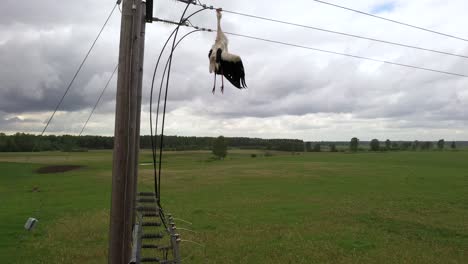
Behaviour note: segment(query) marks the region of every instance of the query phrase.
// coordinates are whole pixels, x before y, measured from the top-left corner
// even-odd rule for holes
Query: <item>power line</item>
[[[41,133],[42,137],[49,125],[59,108],[63,102],[64,98],[65,98],[81,70],[83,66],[88,58],[95,45],[97,41],[100,37],[103,31],[115,10],[118,5],[119,1],[114,5],[114,6],[111,11],[104,23],[99,32],[85,56],[75,73],[73,77],[67,87],[59,102],[56,106],[51,116],[48,120],[44,128]]]
[[[78,136],[80,137],[82,134],[88,123],[95,111],[98,105],[106,90],[114,76],[118,68],[118,65],[117,65],[111,75],[102,91],[95,104],[83,127],[82,127],[81,131]]]
[[[166,85],[164,102],[161,129],[160,150],[159,157],[159,161],[158,168],[159,180],[158,178],[159,183],[158,188],[159,186],[158,193],[159,197],[158,198],[158,202],[162,202],[160,200],[161,190],[160,192],[161,184],[161,173],[162,159],[164,144],[164,135],[165,123],[166,111],[168,92],[170,76],[172,64],[173,55],[175,48],[176,41],[180,26],[177,26],[177,30],[175,32],[171,49],[169,57],[169,63],[168,67]],[[188,2],[186,7],[180,18],[179,23],[180,25],[184,20],[184,16],[188,9],[190,5],[190,2]]]
[[[392,65],[421,70],[439,73],[460,77],[468,78],[468,75],[439,70],[406,64],[395,62],[383,60],[376,59],[362,56],[344,53],[322,49],[307,46],[291,43],[280,41],[263,38],[241,34],[229,32],[223,32],[226,34],[256,40],[288,46],[310,50],[325,53],[343,56],[349,57],[376,62]],[[189,26],[197,29],[201,29],[202,31],[215,32],[217,30],[202,28],[195,26]]]
[[[460,40],[468,42],[468,39],[445,33],[429,29],[399,21],[379,16],[373,14],[358,10],[343,6],[323,1],[319,0],[311,0],[322,4],[323,4],[339,8],[364,15],[379,19],[398,24],[409,27],[428,32]]]
[[[157,18],[153,18],[154,21],[162,22],[177,25],[166,41],[159,55],[154,69],[151,88],[150,91],[150,126],[151,140],[153,159],[154,174],[155,186],[155,192],[159,200],[160,185],[159,187],[160,176],[161,175],[157,176],[156,160],[157,142],[157,135],[159,115],[161,96],[162,84],[160,87],[158,99],[156,119],[155,122],[155,134],[156,138],[154,140],[153,133],[153,119],[152,115],[153,111],[153,96],[155,79],[157,70],[163,53],[167,45],[172,38],[172,36],[177,33],[181,25],[188,26],[188,19],[201,12],[208,8],[202,8],[202,9],[195,11],[185,18],[181,17],[180,22],[175,22],[167,20]],[[188,2],[184,13],[185,14],[189,5],[189,4]],[[163,133],[161,139],[161,150],[162,148],[162,143]],[[172,54],[174,46],[170,53]],[[164,72],[165,75],[167,65]],[[186,38],[185,36],[180,39]],[[177,46],[180,41],[176,44]],[[162,80],[165,78],[163,76]],[[162,155],[162,151],[160,154]],[[160,174],[160,167],[159,172]]]
[[[421,70],[434,72],[451,75],[460,77],[464,77],[468,78],[468,75],[461,74],[433,69],[405,64],[394,62],[383,60],[375,59],[367,57],[332,51],[321,49],[306,46],[295,44],[278,41],[262,38],[245,35],[236,33],[224,32],[226,34],[247,38],[257,40],[284,45],[291,46],[304,49],[312,50],[320,52],[338,55],[350,57],[360,59],[383,63],[393,65]]]
[[[313,30],[346,36],[356,38],[372,41],[383,43],[391,45],[397,46],[414,49],[436,53],[446,55],[464,58],[468,58],[468,56],[449,52],[442,51],[421,47],[406,44],[384,40],[368,37],[336,31],[307,25],[291,22],[270,18],[233,11],[223,9],[223,12],[237,15],[257,19],[282,24],[304,28]],[[202,6],[207,6],[205,5],[196,4]]]

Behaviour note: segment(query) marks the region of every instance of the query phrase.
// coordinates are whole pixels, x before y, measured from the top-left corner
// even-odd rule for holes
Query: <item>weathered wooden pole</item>
[[[140,31],[140,39],[139,44],[140,46],[139,51],[139,55],[138,76],[136,85],[137,91],[136,118],[138,122],[135,133],[139,136],[136,137],[135,150],[137,156],[134,161],[135,165],[135,173],[138,174],[138,155],[140,147],[140,129],[141,113],[142,91],[143,76],[144,58],[145,43],[146,25],[145,19],[146,13],[146,3],[142,1],[142,10],[141,12],[142,16],[140,19],[141,26]],[[135,194],[137,191],[137,177],[135,177],[134,181]]]
[[[108,264],[128,264],[131,255],[132,230],[134,219],[134,213],[136,190],[137,167],[138,163],[140,118],[141,100],[141,84],[140,77],[142,73],[142,48],[144,44],[144,34],[141,35],[144,18],[143,13],[144,7],[141,0],[123,0],[122,5],[121,33],[120,40],[119,63],[116,102],[115,133],[113,159],[111,208],[110,216],[109,249]]]

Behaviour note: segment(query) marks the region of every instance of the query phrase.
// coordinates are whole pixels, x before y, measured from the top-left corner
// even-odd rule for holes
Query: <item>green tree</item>
[[[391,150],[392,148],[392,143],[388,138],[385,142],[385,146],[386,150]]]
[[[451,144],[451,149],[454,150],[456,149],[456,144],[454,140]]]
[[[373,151],[379,151],[380,147],[380,143],[378,139],[373,139],[372,141],[371,139],[370,146],[370,150]]]
[[[439,150],[443,150],[445,146],[445,142],[444,139],[440,139],[437,143],[437,147]]]
[[[330,152],[337,152],[337,149],[335,144],[330,144],[329,149],[330,147]]]
[[[350,149],[352,152],[356,152],[358,149],[359,143],[359,139],[355,137],[353,137],[350,142]]]
[[[212,151],[214,155],[220,159],[224,159],[226,157],[227,153],[227,144],[225,138],[222,136],[220,136],[214,140],[213,145],[213,149]]]

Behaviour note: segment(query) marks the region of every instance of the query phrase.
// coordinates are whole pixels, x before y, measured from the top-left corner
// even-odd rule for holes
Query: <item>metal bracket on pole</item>
[[[171,24],[183,26],[189,26],[187,22],[179,23],[180,22],[175,22],[170,20],[162,19],[157,17],[154,17],[153,16],[152,21],[157,22],[161,22]]]
[[[152,23],[153,21],[153,0],[147,0],[146,3],[146,12],[145,21],[148,23]]]
[[[172,254],[173,252],[174,263],[178,263],[177,264],[181,263],[181,257],[179,247],[179,245],[181,241],[179,234],[176,233],[176,229],[177,229],[173,219],[172,215],[168,214],[169,225],[168,230],[170,234],[171,238]]]
[[[133,234],[132,256],[130,261],[129,264],[139,264],[141,260],[141,220],[139,220],[135,225],[134,227]]]

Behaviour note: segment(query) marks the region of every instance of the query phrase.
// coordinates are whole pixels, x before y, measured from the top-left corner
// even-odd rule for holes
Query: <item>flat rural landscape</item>
[[[65,1],[45,0],[41,1],[2,1],[0,24],[0,264],[340,264],[468,264],[468,37],[467,0],[378,0],[217,1],[213,0],[101,0]]]
[[[431,151],[306,153],[272,152],[267,156],[261,150],[230,150],[225,160],[215,160],[209,151],[166,152],[164,163],[162,202],[166,211],[178,219],[178,232],[184,235],[181,249],[184,259],[182,263],[439,263],[466,263],[468,256],[468,150]],[[90,151],[84,152],[0,153],[0,234],[0,256],[10,263],[102,263],[107,262],[112,159],[112,151]],[[149,191],[153,188],[151,151],[142,151],[141,156],[139,191]],[[59,165],[74,165],[83,166],[67,172],[51,173],[37,172],[41,168]],[[35,229],[29,233],[22,227],[28,217],[36,217],[39,221]]]

